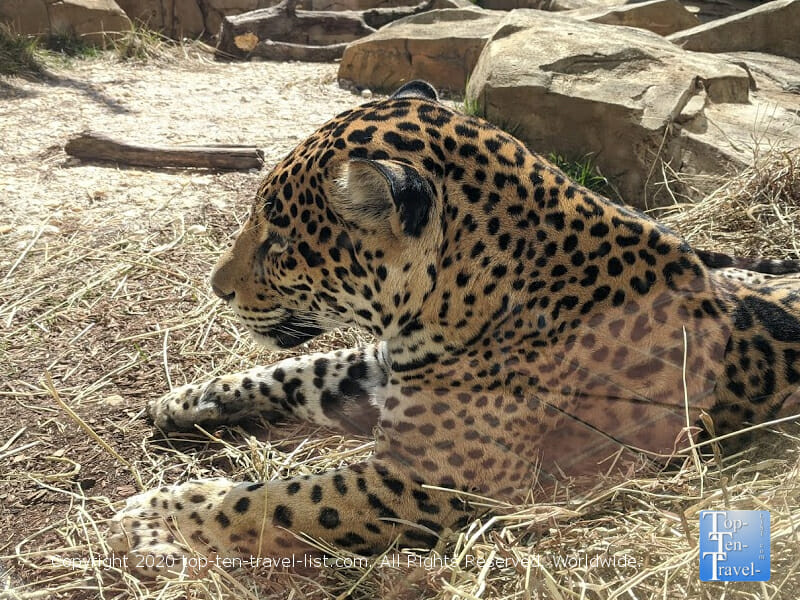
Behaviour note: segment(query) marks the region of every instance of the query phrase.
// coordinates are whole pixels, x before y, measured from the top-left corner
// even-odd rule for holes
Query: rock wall
[[[1,0],[0,5],[0,22],[5,23],[18,33],[36,35],[59,34],[67,34],[79,36],[87,42],[101,44],[107,34],[113,37],[116,33],[130,30],[131,22],[118,4],[113,0]]]
[[[187,37],[192,38],[205,34],[217,35],[220,29],[222,18],[227,15],[234,15],[275,5],[280,0],[118,0],[121,7],[133,21],[142,23],[153,29],[175,38]]]

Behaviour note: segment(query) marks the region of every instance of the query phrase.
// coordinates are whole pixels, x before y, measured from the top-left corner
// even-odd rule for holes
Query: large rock
[[[258,57],[277,60],[297,59],[302,60],[333,60],[342,56],[346,44],[375,32],[374,28],[366,24],[363,12],[343,11],[315,11],[297,10],[296,0],[291,0],[272,7],[224,18],[216,51],[223,56],[246,58]]]
[[[304,8],[311,10],[336,11],[337,10],[361,10],[388,9],[406,6],[415,6],[421,0],[304,0]],[[433,0],[429,9],[460,8],[467,8],[476,6],[469,0]]]
[[[425,79],[441,90],[462,92],[486,42],[503,17],[503,13],[466,8],[434,10],[395,21],[372,34],[348,45],[341,60],[338,76],[342,83],[387,92],[412,79]]]
[[[573,10],[562,14],[588,21],[605,24],[634,27],[648,30],[663,36],[694,27],[700,24],[699,19],[685,8],[678,0],[651,0],[647,1],[615,6],[609,8],[595,7]]]
[[[399,6],[409,6],[417,4],[418,0],[306,0],[306,4],[310,10],[334,11],[353,10],[364,10],[376,8],[387,8]]]
[[[685,0],[685,4],[688,10],[696,14],[702,23],[713,20],[725,18],[751,9],[762,4],[764,0]]]
[[[724,55],[736,64],[740,64],[749,70],[755,81],[759,93],[770,95],[785,93],[800,94],[800,62],[789,58],[769,54],[753,52],[732,52]],[[776,104],[786,104],[791,101],[800,102],[800,97],[784,97],[780,100],[776,99]]]
[[[750,93],[751,80],[747,70],[722,57],[685,51],[654,34],[638,29],[600,25],[542,11],[517,10],[510,13],[497,29],[481,55],[467,87],[466,105],[476,107],[489,119],[508,128],[537,151],[579,157],[592,153],[602,172],[612,180],[625,200],[643,207],[672,200],[662,186],[669,169],[718,176],[751,160],[753,126],[743,125],[760,111],[773,119],[759,121],[760,143],[798,143],[797,132],[788,125],[795,115],[774,105],[767,111],[767,103]],[[676,185],[672,190],[692,195],[692,191]]]
[[[519,8],[529,8],[545,10],[550,10],[550,5],[553,0],[479,0],[476,4],[485,9],[490,10],[503,10],[507,11]]]
[[[758,0],[681,0],[687,10],[698,17],[700,22],[706,22],[711,20],[724,18],[750,9],[763,3]],[[619,6],[639,3],[642,0],[517,0],[521,2],[528,2],[541,4],[541,6],[532,5],[528,8],[536,8],[549,11],[561,11],[580,10],[592,8],[613,8]],[[514,0],[492,0],[501,2]],[[524,5],[519,8],[526,8]]]
[[[42,0],[2,0],[0,4],[0,22],[10,26],[12,30],[21,34],[35,35],[49,32],[49,20],[46,3]]]
[[[252,58],[279,60],[331,61],[341,59],[348,44],[358,39],[365,37],[392,22],[428,11],[434,6],[454,4],[460,0],[424,0],[414,5],[377,8],[360,11],[315,11],[298,9],[298,0],[285,0],[276,6],[235,16],[225,17],[221,26],[217,48],[218,55],[225,57]]]
[[[756,8],[722,19],[710,22],[670,36],[669,40],[688,50],[707,52],[754,51],[768,53],[800,59],[800,0],[774,0]]]
[[[101,44],[107,36],[115,37],[120,32],[130,30],[131,22],[115,0],[3,0],[0,4],[0,21],[10,25],[18,33],[35,35],[62,34],[78,36],[88,43]]]
[[[269,7],[277,4],[278,0],[118,0],[119,4],[131,19],[173,38],[189,37],[194,38],[204,34],[218,35],[223,17]]]
[[[269,7],[277,4],[279,0],[199,0],[199,5],[204,16],[205,31],[216,36],[220,29],[223,18],[227,16],[236,15],[251,11]]]
[[[634,3],[638,0],[543,0],[541,7],[533,6],[519,8],[532,8],[554,12],[578,10],[593,8],[609,8]]]
[[[477,0],[476,4],[482,8],[494,10],[506,10],[508,11],[520,8],[542,10],[554,12],[565,11],[610,8],[637,2],[642,0]]]
[[[751,85],[748,103],[726,103],[720,104],[706,103],[702,110],[694,114],[687,109],[680,118],[680,141],[685,162],[683,169],[684,174],[693,172],[697,161],[687,157],[689,152],[695,152],[706,160],[714,155],[712,151],[716,150],[722,162],[737,161],[737,166],[749,162],[756,154],[770,149],[773,144],[776,150],[800,147],[800,116],[798,112],[800,88],[800,63],[792,59],[749,51],[715,55],[745,68],[750,73]]]
[[[687,10],[698,17],[700,22],[705,22],[730,16],[750,9],[764,2],[758,0],[680,0]],[[523,6],[519,8],[535,8],[550,11],[563,11],[580,10],[592,8],[612,8],[623,5],[638,4],[642,0],[517,0],[521,2],[531,1],[531,6]],[[491,0],[501,2],[514,0]]]
[[[119,0],[120,5],[129,17],[134,21],[148,28],[174,38],[199,36],[204,32],[205,26],[202,14],[196,0]]]
[[[428,80],[441,90],[461,92],[484,45],[503,17],[503,13],[470,7],[450,10],[435,10],[401,19],[371,35],[350,44],[345,50],[339,70],[339,78],[344,85],[367,88],[388,92],[410,79],[419,78]],[[676,0],[653,0],[608,8],[590,8],[569,12],[579,19],[651,29],[661,34],[668,33],[696,25],[699,21]]]

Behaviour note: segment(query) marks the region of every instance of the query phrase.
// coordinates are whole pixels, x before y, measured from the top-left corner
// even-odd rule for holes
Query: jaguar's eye
[[[270,195],[263,199],[262,210],[263,214],[268,221],[275,217],[279,212],[282,208],[282,204],[278,198],[274,195]]]
[[[259,254],[263,256],[270,254],[279,254],[285,251],[288,247],[288,240],[282,236],[274,232],[270,232],[265,240],[259,249]]]

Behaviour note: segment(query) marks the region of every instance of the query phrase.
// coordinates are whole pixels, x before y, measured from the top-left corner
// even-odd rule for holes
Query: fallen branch
[[[70,155],[87,161],[109,161],[129,165],[160,168],[171,167],[237,170],[260,169],[264,162],[264,155],[260,149],[248,146],[226,145],[191,146],[155,146],[131,144],[114,140],[104,135],[93,132],[84,132],[69,140],[65,146],[65,152]]]

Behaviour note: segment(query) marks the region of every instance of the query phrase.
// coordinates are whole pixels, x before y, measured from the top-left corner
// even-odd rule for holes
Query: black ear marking
[[[430,84],[423,80],[413,80],[406,83],[396,90],[391,96],[393,98],[419,98],[437,101],[439,100],[438,94],[435,88]]]
[[[393,201],[403,227],[404,233],[418,238],[429,219],[430,208],[433,201],[433,193],[428,183],[419,174],[414,168],[402,163],[396,163],[400,170],[391,169],[376,160],[375,167],[386,179],[389,184]]]
[[[413,167],[401,162],[363,159],[351,159],[351,172],[362,171],[362,195],[372,195],[377,191],[363,178],[364,170],[376,174],[386,185],[385,192],[377,192],[384,196],[384,202],[388,200],[387,195],[391,198],[396,216],[395,219],[389,218],[390,222],[395,221],[400,227],[393,226],[398,234],[403,234],[414,237],[419,237],[428,223],[434,200],[433,192],[429,184]],[[372,207],[376,206],[377,202],[367,198],[365,204]]]

